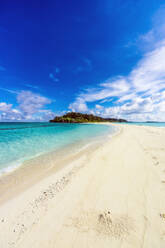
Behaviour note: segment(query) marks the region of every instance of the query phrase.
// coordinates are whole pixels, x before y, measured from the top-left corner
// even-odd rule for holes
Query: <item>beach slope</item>
[[[119,133],[93,152],[84,154],[67,165],[57,172],[43,178],[30,187],[22,190],[22,192],[7,200],[0,205],[0,248],[27,248],[31,247],[36,248],[68,248],[72,247],[79,248],[115,248],[119,247],[126,248],[165,248],[165,128],[131,126],[123,124]]]

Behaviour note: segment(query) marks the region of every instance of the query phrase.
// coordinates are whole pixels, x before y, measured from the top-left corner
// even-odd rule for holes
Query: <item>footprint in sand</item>
[[[154,161],[154,165],[158,165],[159,163],[159,162],[156,156],[152,156],[152,158]]]
[[[161,216],[160,217],[164,220],[165,220],[165,214],[163,213],[159,215]]]
[[[67,226],[72,226],[76,228],[81,232],[86,232],[93,231],[100,235],[104,235],[118,239],[122,239],[126,236],[129,235],[132,230],[134,230],[134,223],[132,219],[126,215],[112,215],[110,211],[97,212],[95,211],[91,211],[87,212],[81,212],[78,217],[74,218],[71,218],[71,223],[66,225]]]

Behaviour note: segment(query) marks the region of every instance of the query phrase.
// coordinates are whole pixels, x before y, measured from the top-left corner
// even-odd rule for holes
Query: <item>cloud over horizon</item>
[[[118,76],[114,78],[110,78],[104,82],[99,84],[94,88],[86,89],[79,94],[76,98],[74,102],[69,105],[69,109],[73,111],[92,112],[100,115],[109,117],[110,116],[123,118],[127,118],[129,120],[140,120],[138,121],[154,120],[165,121],[165,40],[162,40],[156,48],[149,52],[145,53],[143,57],[137,64],[130,72],[127,76]],[[88,107],[92,102],[97,105],[92,108]],[[103,105],[108,102],[112,103],[110,107],[105,106]]]
[[[165,45],[165,39],[159,42],[152,51],[146,52],[129,74],[125,76],[120,75],[110,78],[103,82],[98,84],[93,88],[86,88],[79,93],[73,102],[69,104],[68,109],[72,111],[91,113],[106,117],[110,117],[125,118],[131,121],[150,121],[152,120],[165,121]],[[50,99],[39,94],[26,90],[18,91],[2,88],[0,88],[4,91],[15,94],[17,103],[16,107],[9,103],[4,102],[0,102],[0,121],[9,120],[17,121],[26,120],[33,120],[31,121],[39,120],[44,121],[54,117],[54,112],[44,107],[52,102]]]
[[[54,116],[54,113],[50,110],[45,108],[46,105],[51,103],[51,100],[45,97],[35,93],[28,91],[23,90],[15,94],[17,95],[16,96],[17,102],[18,105],[14,108],[12,104],[8,104],[4,102],[0,102],[0,121],[44,121],[48,120]]]
[[[91,2],[86,0],[79,2],[75,2],[74,6],[66,1],[64,12],[63,4],[59,4],[59,12],[54,14],[57,10],[55,1],[47,5],[48,11],[43,13],[44,9],[40,8],[33,13],[34,8],[31,3],[22,3],[22,7],[29,10],[23,15],[19,3],[15,3],[15,20],[8,18],[7,28],[8,32],[1,32],[2,40],[0,63],[0,121],[9,120],[22,121],[47,121],[55,115],[54,108],[58,114],[70,111],[76,111],[108,117],[114,117],[137,121],[165,121],[165,5],[161,0],[139,1],[133,1],[127,0],[123,1],[107,0]],[[10,5],[4,3],[5,13],[2,17],[2,22],[6,23],[6,18],[12,10]],[[21,35],[11,34],[12,30],[24,30],[24,40]],[[41,24],[43,20],[45,24],[43,29]],[[76,20],[79,15],[79,21]]]

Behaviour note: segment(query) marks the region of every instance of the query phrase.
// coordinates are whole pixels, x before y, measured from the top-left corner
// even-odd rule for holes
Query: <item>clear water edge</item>
[[[67,126],[69,125],[73,125],[73,127],[81,125],[81,128],[83,125],[85,129],[91,126],[90,133],[86,132],[83,138],[81,135],[74,139],[66,142],[62,142],[59,146],[50,146],[45,149],[44,148],[37,152],[34,152],[33,154],[21,157],[15,160],[11,158],[9,162],[7,163],[1,158],[5,156],[4,148],[8,149],[11,143],[9,142],[5,148],[3,144],[7,141],[3,139],[2,131],[7,138],[7,134],[11,136],[13,131],[15,135],[18,135],[17,131],[24,132],[23,130],[28,130],[33,129],[35,133],[36,128],[54,128],[54,125],[60,125],[60,124],[38,123],[0,123],[0,175],[4,175],[13,171],[26,162],[34,159],[43,155],[47,156],[50,153],[57,153],[63,150],[67,147],[73,152],[73,146],[74,148],[74,152],[78,152],[95,143],[105,140],[107,136],[112,136],[117,133],[117,128],[111,125],[101,124],[61,124]],[[128,122],[123,124],[143,126],[160,127],[165,127],[165,123],[154,122],[150,123],[142,122]],[[84,130],[77,130],[76,134]],[[7,152],[7,156],[11,157],[9,153],[6,149]],[[46,140],[48,137],[48,143],[50,137],[45,136]],[[33,132],[29,132],[32,138]],[[97,130],[98,126],[102,129]],[[28,142],[27,145],[31,145]],[[118,123],[121,124],[123,123]],[[2,148],[3,145],[3,150]],[[76,150],[75,148],[76,145]],[[19,148],[18,151],[19,153]]]
[[[158,127],[165,127],[165,122],[127,122],[123,124],[127,124],[130,125],[145,126]],[[121,122],[120,124],[122,124]]]
[[[8,163],[5,163],[5,158],[0,164],[0,175],[3,175],[13,171],[23,164],[24,162],[38,157],[42,155],[48,155],[48,153],[55,153],[61,150],[64,150],[65,147],[70,147],[71,149],[76,146],[75,153],[94,143],[104,139],[104,141],[106,137],[115,133],[117,129],[116,127],[108,125],[96,124],[98,125],[90,124],[64,124],[60,125],[54,124],[54,125],[46,123],[47,126],[45,127],[45,123],[39,123],[39,127],[38,124],[30,123],[26,124],[19,124],[17,123],[11,127],[12,124],[7,123],[7,124],[0,125],[0,138],[1,136],[0,145],[0,157],[2,157],[2,153],[4,156],[5,149],[8,149],[12,142],[12,147],[15,146],[15,140],[13,140],[11,136],[8,141],[6,146],[2,149],[2,145],[7,141],[2,139],[2,135],[4,138],[4,132],[6,132],[5,138],[7,135],[12,136],[13,132],[16,137],[16,141],[19,135],[19,142],[23,142],[21,147],[19,145],[20,143],[17,144],[14,151],[18,150],[17,155],[21,149],[26,151],[27,146],[31,145],[34,142],[36,146],[36,144],[33,138],[31,143],[28,143],[30,137],[30,141],[33,136],[30,136],[35,133],[39,134],[38,131],[44,130],[46,132],[44,136],[40,140],[41,149],[36,153],[36,148],[33,153],[16,159],[15,161],[13,158],[9,153],[13,150],[11,149],[7,151],[10,156]],[[47,150],[41,143],[47,141],[46,145],[56,136],[58,136],[54,145],[47,147]],[[60,142],[60,138],[61,132],[63,137],[63,142]],[[24,135],[30,132],[25,130],[31,129],[30,135]],[[22,133],[25,140],[25,143],[22,139]],[[43,129],[48,127],[47,131]],[[49,128],[51,128],[51,132],[49,133]],[[66,130],[57,130],[58,128]],[[26,154],[23,151],[22,155]],[[48,136],[46,131],[50,134]],[[55,128],[56,130],[52,130]]]

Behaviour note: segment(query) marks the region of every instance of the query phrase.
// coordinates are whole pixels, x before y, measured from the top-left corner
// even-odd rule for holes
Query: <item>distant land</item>
[[[49,121],[51,122],[62,123],[82,123],[99,122],[126,122],[128,121],[123,119],[109,118],[101,118],[103,117],[96,116],[92,114],[84,114],[76,112],[70,112],[62,116],[57,116],[53,119]]]

